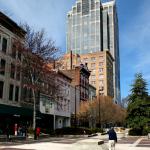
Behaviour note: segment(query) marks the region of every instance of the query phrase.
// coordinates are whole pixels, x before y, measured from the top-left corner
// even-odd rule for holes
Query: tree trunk
[[[35,92],[36,91],[32,90],[33,96],[33,131],[36,127],[36,105]]]
[[[34,137],[35,141],[37,139],[36,132],[36,98],[35,91],[36,90],[32,89],[33,97],[33,101],[34,105],[33,106],[33,125]]]

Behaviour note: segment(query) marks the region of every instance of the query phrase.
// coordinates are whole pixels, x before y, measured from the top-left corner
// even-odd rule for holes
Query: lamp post
[[[100,89],[99,92],[99,98],[98,96],[99,100],[99,126],[101,129],[101,111],[100,108],[101,110],[100,105],[101,105],[100,102]]]

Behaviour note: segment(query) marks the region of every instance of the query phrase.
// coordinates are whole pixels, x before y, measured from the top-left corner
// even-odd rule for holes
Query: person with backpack
[[[107,132],[109,136],[109,150],[115,150],[115,143],[117,143],[117,135],[113,127]]]

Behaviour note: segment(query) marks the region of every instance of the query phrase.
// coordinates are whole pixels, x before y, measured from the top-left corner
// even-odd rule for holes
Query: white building
[[[56,72],[55,81],[59,88],[59,93],[58,91],[54,99],[54,96],[53,98],[43,94],[41,94],[40,99],[40,112],[44,114],[52,115],[54,119],[53,120],[53,125],[54,129],[65,127],[69,127],[70,126],[71,116],[71,92],[70,90],[71,86],[70,84],[72,79],[64,74],[60,71],[58,71]]]

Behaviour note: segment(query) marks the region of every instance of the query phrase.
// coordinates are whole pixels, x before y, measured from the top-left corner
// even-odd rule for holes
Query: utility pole
[[[77,122],[76,122],[77,120],[76,115],[77,115],[76,112],[77,114],[76,109],[76,84],[75,86],[75,127],[77,126]]]

